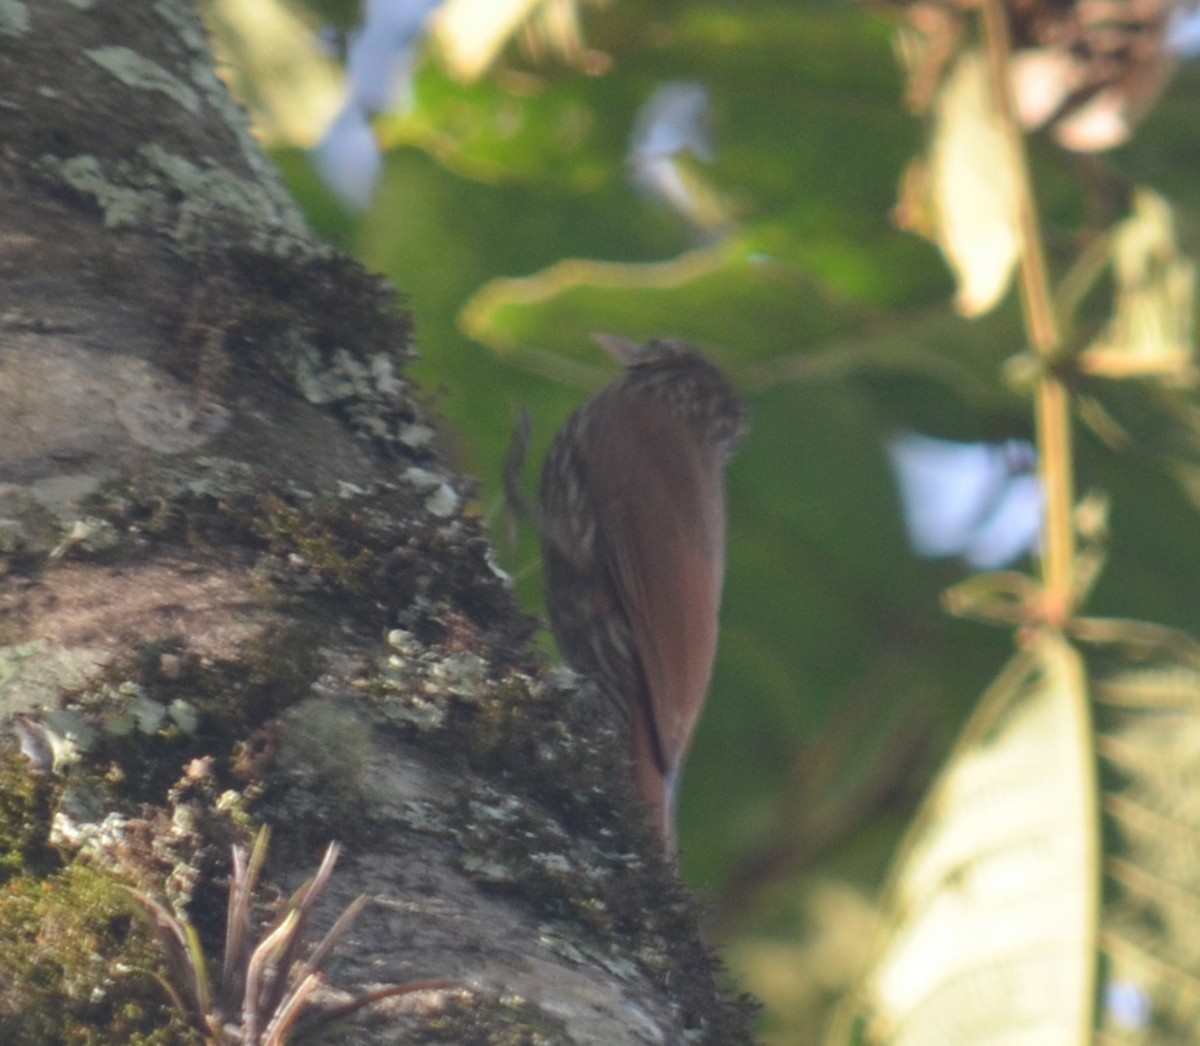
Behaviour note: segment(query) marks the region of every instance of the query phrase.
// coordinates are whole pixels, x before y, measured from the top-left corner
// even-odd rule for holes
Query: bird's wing
[[[717,618],[723,577],[725,529],[723,467],[659,401],[645,397],[620,402],[620,418],[594,426],[604,437],[588,450],[602,553],[631,626],[648,691],[648,715],[665,777],[672,779],[684,755],[708,689],[717,640]]]

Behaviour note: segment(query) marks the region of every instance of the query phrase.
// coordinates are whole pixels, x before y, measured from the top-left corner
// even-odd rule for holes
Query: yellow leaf
[[[940,90],[937,100],[929,161],[929,182],[935,238],[953,271],[958,285],[957,307],[965,316],[977,316],[990,310],[1006,292],[1022,246],[1017,216],[1019,169],[992,98],[985,59],[978,50],[963,52]]]

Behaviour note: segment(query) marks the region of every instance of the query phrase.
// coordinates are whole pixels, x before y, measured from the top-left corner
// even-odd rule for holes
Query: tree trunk
[[[315,867],[330,839],[344,850],[312,921],[324,928],[360,893],[368,905],[331,954],[301,1023],[372,991],[429,980],[437,984],[380,999],[322,1034],[350,1042],[559,1043],[747,1042],[748,1006],[723,997],[689,897],[663,862],[626,784],[619,723],[567,674],[547,676],[529,644],[533,624],[516,608],[470,510],[472,486],[437,458],[433,422],[402,374],[412,353],[410,321],[391,289],[313,237],[216,77],[201,23],[185,0],[5,0],[0,6],[0,707],[6,740],[0,750],[0,1039],[3,1043],[249,1041],[242,1004],[247,947],[222,988],[219,972],[233,844],[245,846],[259,823],[274,830],[252,932]],[[183,920],[195,929],[210,958],[212,999],[201,998]],[[174,1018],[162,987],[136,969],[154,964],[189,1014]],[[264,989],[250,1008],[264,1024],[283,1002]]]

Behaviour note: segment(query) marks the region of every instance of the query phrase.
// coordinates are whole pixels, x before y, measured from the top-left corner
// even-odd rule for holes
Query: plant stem
[[[1069,394],[1061,378],[1054,372],[1053,363],[1062,341],[1051,295],[1035,199],[1033,194],[1023,136],[1016,117],[1008,72],[1011,45],[1003,0],[982,0],[981,4],[994,101],[1009,143],[1017,185],[1017,219],[1022,241],[1019,275],[1026,330],[1031,346],[1045,365],[1038,379],[1035,403],[1039,474],[1045,498],[1042,569],[1045,594],[1041,617],[1054,625],[1062,625],[1073,613],[1074,530],[1071,517],[1074,498]]]

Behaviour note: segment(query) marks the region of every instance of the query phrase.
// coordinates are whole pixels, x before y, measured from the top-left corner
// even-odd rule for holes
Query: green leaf
[[[1099,844],[1087,690],[1081,656],[1062,638],[1044,632],[1016,656],[985,696],[907,835],[885,896],[885,943],[856,998],[842,1013],[832,1042],[849,1041],[848,1028],[857,1025],[867,1043],[938,1043],[1045,1042],[1062,1046],[1089,1041],[1094,1004]]]
[[[1084,1046],[1101,1032],[1105,1042],[1170,1043],[1191,1041],[1200,1016],[1200,953],[1195,932],[1200,902],[1200,645],[1172,630],[1136,622],[1086,619],[1072,625],[1072,640],[1044,631],[1016,656],[982,700],[906,837],[884,895],[881,945],[857,991],[842,1005],[829,1043],[1026,1042]]]
[[[1108,993],[1142,999],[1147,1027],[1142,1037],[1116,1040],[1144,1043],[1192,1042],[1200,1019],[1200,953],[1195,929],[1200,911],[1200,648],[1188,638],[1168,629],[1128,622],[1085,621],[1078,628],[1089,639],[1088,658],[1096,713],[1105,820],[1105,909],[1100,933]],[[1113,1003],[1101,1017],[1101,1027],[1111,1034],[1128,1033],[1132,1015]]]

